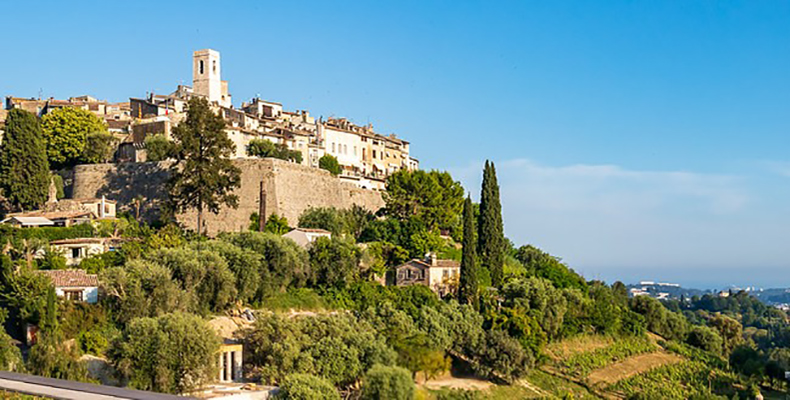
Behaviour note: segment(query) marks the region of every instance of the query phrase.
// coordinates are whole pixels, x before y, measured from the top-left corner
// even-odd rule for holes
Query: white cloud
[[[782,239],[788,237],[787,218],[774,218],[760,206],[747,186],[747,177],[723,174],[708,174],[680,171],[648,171],[632,170],[613,165],[586,165],[548,166],[524,159],[503,161],[496,164],[500,185],[507,235],[518,244],[532,243],[562,257],[573,266],[585,272],[590,279],[598,276],[609,279],[614,271],[645,269],[646,277],[660,279],[660,269],[691,269],[688,273],[710,274],[711,270],[720,273],[728,269],[756,266],[766,267],[790,264],[790,251]],[[479,192],[482,164],[477,163],[451,172],[476,196]]]
[[[782,161],[765,161],[761,163],[770,171],[776,174],[780,175],[784,177],[790,177],[790,162]]]

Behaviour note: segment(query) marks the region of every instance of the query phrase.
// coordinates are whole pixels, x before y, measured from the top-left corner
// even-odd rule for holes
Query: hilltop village
[[[251,140],[264,139],[300,154],[293,162],[318,169],[320,159],[327,154],[336,158],[341,168],[339,179],[365,189],[383,190],[386,176],[401,169],[414,170],[419,169],[419,161],[410,155],[410,143],[393,134],[387,135],[376,133],[371,125],[359,126],[344,118],[317,119],[306,110],[286,111],[280,103],[254,98],[237,108],[233,104],[227,80],[222,80],[220,52],[210,49],[194,51],[192,64],[193,86],[179,85],[173,93],[165,95],[150,93],[144,98],[131,98],[126,102],[112,104],[90,96],[73,97],[66,100],[6,97],[4,110],[0,111],[0,132],[9,109],[23,109],[42,117],[57,109],[66,108],[77,108],[90,111],[105,121],[109,130],[118,140],[118,146],[113,158],[115,162],[145,162],[147,158],[145,143],[147,138],[160,134],[170,140],[172,127],[184,120],[188,101],[194,97],[202,97],[208,100],[212,107],[226,122],[226,132],[235,145],[233,158],[246,159],[256,157],[247,152]]]

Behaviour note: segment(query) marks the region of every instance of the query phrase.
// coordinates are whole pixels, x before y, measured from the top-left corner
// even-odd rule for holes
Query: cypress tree
[[[492,285],[497,287],[501,285],[503,279],[504,247],[505,243],[504,238],[499,190],[494,163],[487,160],[485,165],[482,184],[480,211],[478,228],[479,232],[478,239],[478,253],[483,267],[489,270],[491,277]]]
[[[478,275],[477,277],[476,242],[476,234],[473,208],[471,198],[467,197],[464,203],[463,212],[463,238],[462,257],[460,271],[458,297],[460,304],[473,304],[477,309]]]
[[[47,201],[50,181],[49,165],[42,131],[38,120],[34,114],[20,109],[13,109],[8,113],[5,132],[0,150],[0,186],[4,195],[16,209],[36,209]]]

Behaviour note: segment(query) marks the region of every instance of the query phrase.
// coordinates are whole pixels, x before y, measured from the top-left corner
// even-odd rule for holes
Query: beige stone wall
[[[247,229],[250,215],[259,210],[261,186],[266,196],[266,215],[276,213],[287,218],[291,226],[296,226],[300,215],[309,207],[325,207],[348,208],[356,204],[374,212],[385,205],[379,192],[361,189],[332,176],[326,171],[275,159],[236,159],[233,163],[241,169],[241,187],[235,192],[239,197],[238,209],[223,208],[217,215],[205,212],[207,233],[214,234],[224,231],[238,231]],[[104,195],[109,199],[118,201],[119,211],[126,210],[134,211],[133,202],[139,195],[143,199],[141,213],[148,220],[155,219],[166,196],[165,183],[168,177],[167,163],[128,163],[124,164],[106,164],[80,165],[75,167],[72,194],[72,198],[100,197]],[[196,212],[189,212],[177,217],[188,228],[194,228],[196,224]]]

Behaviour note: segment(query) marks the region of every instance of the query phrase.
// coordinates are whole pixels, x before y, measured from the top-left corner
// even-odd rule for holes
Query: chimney
[[[437,264],[437,257],[435,252],[430,252],[426,254],[425,259],[426,263],[427,263],[432,266],[436,266]]]

